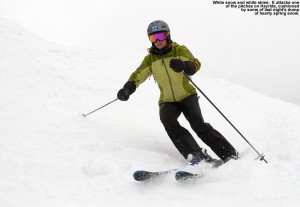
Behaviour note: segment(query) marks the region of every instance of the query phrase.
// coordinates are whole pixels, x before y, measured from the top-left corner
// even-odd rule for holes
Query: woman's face
[[[166,39],[161,41],[159,40],[158,40],[154,43],[155,45],[158,49],[162,49],[162,48],[166,47],[167,43],[167,40]]]

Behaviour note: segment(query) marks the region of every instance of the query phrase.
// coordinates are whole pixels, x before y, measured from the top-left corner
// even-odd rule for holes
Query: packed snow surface
[[[204,67],[192,78],[198,85],[242,133],[259,152],[265,153],[269,164],[253,160],[258,156],[254,151],[210,104],[200,93],[200,104],[205,120],[210,123],[228,139],[239,151],[241,156],[239,160],[230,162],[216,170],[212,170],[196,181],[181,183],[175,181],[173,174],[145,183],[136,182],[131,175],[136,170],[164,170],[176,168],[196,171],[205,166],[186,167],[186,162],[172,144],[159,120],[158,103],[159,89],[152,77],[137,89],[128,102],[117,101],[84,118],[82,114],[87,113],[115,99],[118,91],[141,62],[145,54],[123,53],[107,53],[103,51],[74,49],[52,44],[32,34],[20,26],[0,18],[0,164],[0,202],[2,207],[77,207],[116,206],[185,206],[228,207],[237,206],[290,207],[298,206],[300,201],[300,159],[299,155],[300,143],[300,106],[268,97],[224,80],[214,80],[201,76],[201,70],[210,70]],[[182,125],[189,129],[189,125],[183,116],[179,118]],[[206,147],[194,133],[201,147]],[[214,157],[214,153],[208,148],[209,153]]]

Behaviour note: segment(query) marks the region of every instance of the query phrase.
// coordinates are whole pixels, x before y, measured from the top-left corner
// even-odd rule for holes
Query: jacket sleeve
[[[140,66],[136,69],[136,71],[132,73],[128,81],[131,82],[133,82],[135,85],[137,87],[147,79],[152,73],[151,62],[150,55],[147,55],[144,59]]]
[[[187,71],[184,71],[189,75],[193,75],[198,71],[199,71],[201,66],[201,62],[196,58],[193,55],[186,46],[181,46],[180,51],[180,55],[182,58],[183,56],[186,61],[185,62],[187,63],[188,67],[187,66]]]

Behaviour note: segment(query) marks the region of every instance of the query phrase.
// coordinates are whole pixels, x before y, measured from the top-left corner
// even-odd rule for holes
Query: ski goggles
[[[160,33],[156,33],[149,35],[149,40],[153,43],[157,42],[158,40],[161,41],[165,40],[166,38],[166,33],[164,32],[158,32]]]

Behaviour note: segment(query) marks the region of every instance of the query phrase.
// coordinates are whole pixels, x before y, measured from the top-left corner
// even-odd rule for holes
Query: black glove
[[[172,68],[175,72],[179,73],[185,71],[186,67],[188,67],[186,62],[183,61],[179,59],[172,59],[170,62],[170,68]]]
[[[117,94],[117,98],[122,101],[126,101],[128,100],[130,95],[135,92],[136,88],[136,86],[134,82],[132,81],[128,81],[123,87],[123,88],[119,90]]]
[[[178,73],[183,72],[187,74],[188,75],[194,75],[196,72],[197,71],[195,63],[190,61],[183,61],[179,59],[172,59],[170,62],[170,66],[174,71]]]
[[[124,88],[123,88],[119,90],[117,94],[117,98],[122,101],[127,101],[128,100],[130,95],[130,91],[128,89]]]

